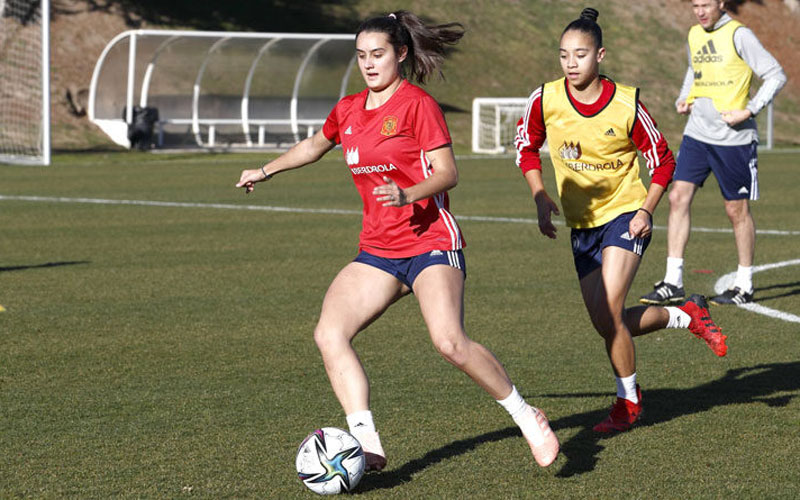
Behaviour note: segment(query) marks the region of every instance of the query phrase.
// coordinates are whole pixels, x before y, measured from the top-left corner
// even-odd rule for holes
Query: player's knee
[[[749,207],[747,203],[736,202],[738,203],[726,203],[725,205],[726,213],[730,220],[734,223],[740,222],[746,220],[749,215]]]
[[[455,366],[461,366],[465,364],[467,356],[467,350],[466,346],[467,342],[463,340],[458,340],[451,336],[444,336],[439,338],[434,339],[434,345],[437,351],[442,357]]]
[[[340,330],[323,325],[317,325],[314,332],[314,340],[319,350],[324,354],[332,351],[338,348],[343,342],[347,342],[347,338]]]
[[[687,209],[691,201],[692,197],[692,193],[685,190],[672,188],[670,191],[668,197],[669,197],[670,207],[673,210],[677,209],[679,210],[683,210]]]
[[[624,328],[622,320],[616,320],[613,318],[603,316],[605,317],[592,317],[592,321],[593,325],[600,336],[607,339],[613,337]]]

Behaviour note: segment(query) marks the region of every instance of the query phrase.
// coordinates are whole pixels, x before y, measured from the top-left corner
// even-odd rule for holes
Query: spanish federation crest
[[[398,117],[390,115],[385,117],[384,116],[382,128],[380,132],[382,136],[383,135],[389,137],[397,134],[398,130]]]

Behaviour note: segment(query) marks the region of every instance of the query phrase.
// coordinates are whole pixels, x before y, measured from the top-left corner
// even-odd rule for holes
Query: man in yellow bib
[[[714,304],[744,304],[753,300],[752,268],[754,255],[755,227],[748,200],[758,200],[757,165],[757,149],[758,135],[754,116],[770,102],[787,81],[779,63],[760,43],[751,30],[729,16],[724,10],[724,0],[691,0],[693,11],[699,23],[690,29],[688,37],[689,66],[676,105],[677,113],[689,115],[677,161],[673,185],[669,193],[668,244],[667,268],[664,280],[657,283],[653,291],[641,297],[640,302],[647,304],[666,304],[682,302],[685,298],[683,279],[683,258],[691,227],[690,207],[696,191],[713,171],[725,201],[726,212],[732,224],[738,256],[738,270],[732,288],[708,300]],[[753,72],[764,82],[751,100],[749,93]]]

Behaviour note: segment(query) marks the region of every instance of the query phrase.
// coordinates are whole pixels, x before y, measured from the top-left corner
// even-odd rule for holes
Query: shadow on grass
[[[654,389],[643,393],[647,412],[638,427],[657,425],[687,415],[705,412],[715,407],[753,403],[762,403],[775,407],[783,407],[800,394],[775,395],[784,392],[800,392],[800,362],[766,364],[730,370],[722,378],[691,389]],[[359,492],[392,488],[411,481],[414,475],[445,460],[468,452],[485,443],[521,437],[518,427],[508,427],[503,429],[450,443],[404,464],[400,468],[365,476],[358,488]],[[602,442],[615,436],[595,433],[591,427],[607,416],[608,406],[598,409],[550,421],[554,430],[577,427],[581,429],[575,436],[562,443],[561,452],[568,460],[557,473],[556,477],[569,477],[593,471],[599,459],[598,455],[604,448]],[[533,402],[537,398],[578,398],[603,396],[603,393],[574,393],[570,394],[544,394],[531,396]],[[530,467],[536,467],[531,460]]]
[[[794,282],[792,283],[787,283],[755,288],[753,293],[779,289],[790,289],[782,293],[779,293],[767,296],[762,296],[760,292],[756,298],[755,296],[754,302],[762,302],[774,299],[796,295],[800,295],[800,282]]]
[[[774,396],[782,392],[800,391],[800,362],[766,364],[729,370],[722,378],[691,389],[655,389],[644,392],[644,397],[646,412],[639,426],[650,426],[660,424],[682,416],[705,412],[715,407],[761,402],[770,406],[780,407],[785,406],[799,394]],[[598,460],[598,452],[602,450],[601,442],[615,435],[599,435],[591,430],[592,426],[606,416],[607,408],[597,411],[588,412],[560,419],[552,424],[554,429],[574,427],[582,427],[581,431],[566,442],[562,443],[562,453],[569,459],[557,475],[561,477],[568,477],[592,471]],[[570,395],[541,395],[545,397],[574,397]]]
[[[467,453],[484,443],[499,441],[511,437],[522,437],[518,427],[514,426],[503,429],[486,433],[472,438],[455,441],[447,445],[431,451],[419,458],[409,461],[399,468],[375,474],[367,474],[362,478],[357,490],[359,494],[367,491],[393,488],[413,480],[413,475],[422,471],[447,459]]]
[[[23,265],[13,266],[0,267],[0,272],[20,271],[32,269],[38,269],[56,267],[75,265],[89,264],[91,261],[64,261],[60,262],[50,262],[42,264]]]

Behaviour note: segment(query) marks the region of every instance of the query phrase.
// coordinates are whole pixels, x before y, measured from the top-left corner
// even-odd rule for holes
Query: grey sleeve
[[[746,107],[755,115],[773,99],[785,84],[787,80],[785,73],[776,59],[765,49],[752,31],[745,27],[739,27],[734,34],[734,45],[738,53],[753,71],[763,82],[755,96],[749,101]]]
[[[687,53],[688,65],[687,70],[685,74],[683,82],[680,89],[679,95],[675,103],[676,107],[679,102],[684,101],[688,98],[690,91],[692,87],[694,78],[694,74],[693,69],[691,63],[691,53],[689,48],[687,44]]]

